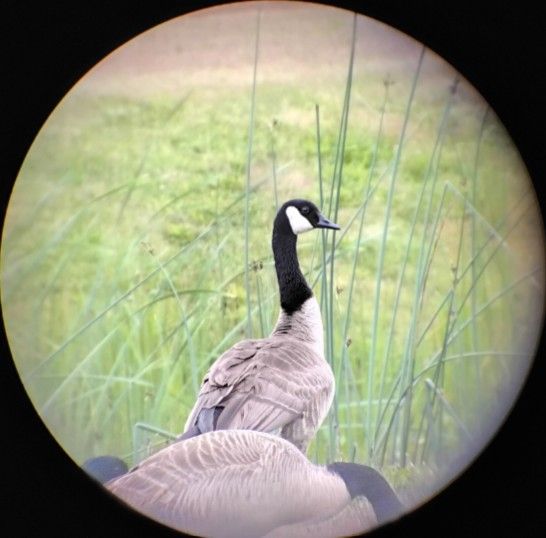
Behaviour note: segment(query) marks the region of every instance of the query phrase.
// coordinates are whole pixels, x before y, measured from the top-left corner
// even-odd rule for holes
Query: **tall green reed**
[[[494,119],[472,110],[472,137],[466,135],[461,93],[452,88],[424,103],[418,92],[428,84],[420,71],[427,55],[422,49],[406,87],[401,76],[358,79],[357,16],[351,17],[352,29],[341,89],[303,95],[308,109],[315,102],[313,121],[292,127],[304,147],[300,153],[292,152],[289,128],[273,126],[261,140],[262,112],[283,122],[284,103],[267,101],[268,84],[257,84],[262,16],[257,13],[251,91],[239,105],[247,119],[246,158],[230,148],[222,157],[236,165],[217,165],[214,124],[209,124],[207,166],[194,185],[170,192],[163,200],[140,209],[161,193],[146,189],[146,173],[159,164],[158,153],[187,129],[182,99],[176,99],[157,117],[155,138],[122,183],[81,205],[36,248],[21,251],[4,270],[12,284],[3,290],[3,301],[16,301],[40,268],[51,266],[39,295],[26,299],[41,315],[37,323],[45,351],[23,371],[23,381],[33,387],[42,384],[36,401],[41,412],[63,424],[89,421],[89,431],[78,446],[79,455],[90,446],[102,450],[118,448],[136,461],[156,444],[151,435],[168,438],[180,432],[203,373],[222,351],[241,338],[268,334],[279,309],[274,270],[263,236],[269,236],[272,210],[292,188],[280,170],[296,171],[295,177],[315,169],[317,180],[301,184],[301,196],[318,196],[321,208],[343,228],[336,234],[323,231],[299,247],[308,280],[317,290],[325,327],[325,351],[336,377],[336,394],[331,413],[318,434],[311,453],[318,462],[339,459],[363,461],[381,467],[442,466],[481,425],[474,415],[496,389],[495,378],[508,375],[522,354],[492,336],[495,321],[502,318],[510,332],[512,297],[527,293],[540,269],[532,266],[516,273],[511,241],[530,206],[527,192],[509,207],[498,206],[493,218],[483,212],[486,184],[499,168],[490,155],[499,157],[489,125]],[[141,211],[146,218],[122,237],[120,252],[97,254],[90,271],[80,274],[71,267],[86,248],[79,245],[105,220],[100,211],[115,205],[111,231],[118,231]],[[164,223],[177,211],[206,216],[173,246],[161,236]],[[201,212],[195,211],[196,183],[209,181],[202,192]],[[16,226],[10,239],[14,245],[32,225]],[[36,216],[47,213],[46,197],[36,205]],[[215,114],[228,106],[223,99],[216,103]],[[236,179],[227,187],[222,181],[230,174]],[[282,87],[288,101],[294,88]],[[54,315],[65,329],[55,331]],[[245,186],[233,195],[233,184]],[[205,99],[198,91],[190,99]],[[198,159],[196,152],[185,164]]]

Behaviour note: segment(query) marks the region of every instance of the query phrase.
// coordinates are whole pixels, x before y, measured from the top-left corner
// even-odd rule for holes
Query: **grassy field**
[[[78,463],[95,454],[116,454],[134,463],[181,431],[205,371],[221,352],[243,337],[268,335],[276,320],[279,306],[270,245],[271,224],[277,206],[290,197],[309,197],[343,228],[335,234],[308,233],[299,240],[300,263],[322,306],[326,330],[326,353],[338,380],[335,403],[308,454],[316,461],[355,460],[383,469],[410,499],[413,491],[431,491],[468,462],[498,426],[522,384],[532,356],[542,312],[543,272],[541,221],[524,165],[496,116],[463,78],[428,50],[374,22],[338,9],[264,4],[260,14],[254,5],[209,11],[166,24],[111,55],[76,86],[53,113],[30,150],[15,185],[6,220],[2,249],[2,302],[4,321],[15,361],[33,403],[55,437]]]

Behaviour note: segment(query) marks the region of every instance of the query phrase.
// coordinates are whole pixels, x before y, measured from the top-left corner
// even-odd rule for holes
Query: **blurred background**
[[[207,10],[163,24],[112,53],[81,80],[57,107],[32,146],[15,185],[5,223],[2,251],[2,307],[11,349],[25,387],[52,434],[78,464],[92,455],[115,454],[132,464],[164,445],[182,428],[206,369],[222,351],[241,338],[268,335],[278,315],[278,298],[270,248],[271,225],[277,205],[294,196],[311,198],[343,227],[336,235],[300,237],[300,262],[321,303],[326,329],[326,352],[337,377],[336,401],[308,454],[314,461],[351,460],[374,465],[386,474],[408,502],[418,504],[470,461],[500,424],[520,388],[532,358],[543,312],[543,247],[537,202],[523,163],[495,114],[460,74],[420,44],[371,19],[323,6],[279,2],[228,6]]]

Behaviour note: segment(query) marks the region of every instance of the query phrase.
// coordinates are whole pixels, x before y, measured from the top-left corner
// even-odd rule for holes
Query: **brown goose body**
[[[311,297],[301,311],[293,315],[293,321],[302,316],[301,322],[294,323],[296,330],[287,329],[280,333],[276,330],[269,338],[257,340],[246,340],[238,343],[220,357],[205,376],[198,399],[184,427],[187,432],[197,422],[201,430],[207,431],[207,425],[198,419],[203,409],[222,409],[215,423],[210,425],[209,429],[247,429],[278,434],[294,443],[301,451],[306,452],[308,443],[326,416],[333,398],[335,381],[331,368],[325,360],[322,351],[322,323],[317,323],[312,327],[307,327],[304,320],[313,319],[309,315],[314,309],[318,314],[316,320],[320,321],[320,313],[315,299]],[[282,315],[278,327],[284,327],[283,320],[286,316]]]
[[[371,475],[373,484],[363,483],[355,495],[354,486],[348,487],[343,476],[326,467],[314,465],[290,443],[277,436],[246,430],[225,430],[211,432],[171,445],[145,460],[128,473],[106,484],[107,489],[135,509],[160,522],[176,529],[199,536],[244,538],[266,536],[270,538],[302,536],[335,537],[361,533],[377,525],[379,519],[372,503],[366,496],[367,490],[373,491],[378,482],[383,496],[392,508],[386,517],[391,519],[400,515],[401,507],[394,493],[379,474]]]
[[[196,402],[186,423],[181,440],[210,431],[225,429],[248,429],[277,434],[293,443],[304,452],[328,412],[334,393],[334,377],[331,369],[324,357],[323,330],[320,308],[299,267],[296,250],[297,234],[316,228],[340,228],[324,218],[312,203],[302,200],[292,200],[281,207],[274,222],[272,243],[280,295],[281,311],[277,324],[270,337],[258,340],[246,340],[238,343],[217,359],[205,376]]]

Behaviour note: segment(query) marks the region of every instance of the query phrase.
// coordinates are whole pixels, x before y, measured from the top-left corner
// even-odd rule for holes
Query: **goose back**
[[[277,527],[296,524],[302,520],[313,522],[319,513],[321,518],[331,517],[342,510],[351,502],[351,498],[341,478],[324,468],[313,465],[290,443],[276,436],[252,431],[231,430],[212,432],[171,445],[142,462],[128,473],[106,484],[107,489],[132,507],[162,523],[182,531],[204,536],[245,538],[263,536]]]
[[[187,437],[213,430],[230,429],[246,429],[278,434],[295,444],[303,453],[327,414],[333,398],[335,382],[331,368],[324,359],[322,327],[317,301],[312,296],[298,312],[291,315],[282,312],[276,327],[269,338],[239,342],[220,357],[212,366],[204,378],[197,401],[189,416],[185,426]]]
[[[360,533],[374,527],[378,520],[372,504],[363,493],[368,489],[364,483],[356,497],[351,494],[343,477],[331,469],[313,464],[289,442],[277,436],[248,430],[227,430],[211,432],[171,445],[145,460],[125,475],[105,484],[109,490],[129,505],[156,520],[179,530],[202,536],[243,538],[265,536],[272,538],[301,536],[334,537]]]

